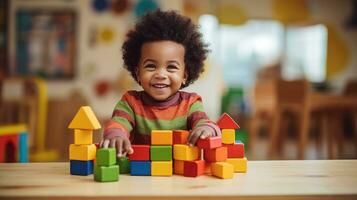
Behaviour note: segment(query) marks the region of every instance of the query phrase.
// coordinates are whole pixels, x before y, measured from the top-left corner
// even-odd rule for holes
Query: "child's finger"
[[[99,146],[101,149],[103,146],[103,140],[101,140]]]
[[[205,139],[211,136],[211,133],[208,131],[203,131],[200,137],[200,139]]]
[[[117,152],[117,157],[122,157],[123,147],[123,140],[118,140],[116,144]]]
[[[116,140],[115,139],[111,139],[110,142],[110,146],[109,144],[110,148],[115,148],[116,146]]]
[[[129,140],[124,140],[123,143],[124,148],[126,152],[126,153],[131,154],[133,153],[133,149],[131,148],[131,144]]]
[[[103,148],[108,148],[110,141],[107,139],[105,139],[103,143]]]
[[[192,145],[195,145],[196,143],[196,142],[202,133],[202,131],[200,130],[195,131],[192,135],[191,140],[188,142]]]

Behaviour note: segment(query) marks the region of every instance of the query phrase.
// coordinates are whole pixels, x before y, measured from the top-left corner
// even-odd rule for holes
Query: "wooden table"
[[[142,177],[126,175],[121,175],[119,182],[107,183],[100,183],[93,181],[93,176],[69,176],[69,163],[40,163],[18,164],[0,164],[0,199],[61,199],[65,198],[82,199],[140,199],[261,199],[351,199],[357,199],[357,160],[326,160],[312,161],[248,161],[248,174],[235,174],[234,178],[225,180],[206,175],[196,178],[190,178],[181,176],[163,177]]]

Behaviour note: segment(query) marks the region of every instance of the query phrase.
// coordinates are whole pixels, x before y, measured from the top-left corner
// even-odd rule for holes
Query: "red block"
[[[219,136],[215,136],[217,137],[211,137],[204,139],[199,139],[197,142],[197,147],[204,149],[211,149],[216,148],[222,146],[222,138]]]
[[[185,130],[173,130],[173,145],[178,144],[187,144],[187,140],[189,135],[189,131]]]
[[[227,147],[228,153],[228,158],[244,158],[244,144],[242,143],[238,143],[240,144],[223,144],[224,147]]]
[[[219,119],[218,118],[217,124],[220,128],[221,129],[238,129],[240,128],[238,124],[226,113],[223,113]]]
[[[196,177],[204,174],[205,172],[205,161],[203,160],[198,160],[194,161],[184,161],[184,173],[183,175],[187,177]]]
[[[0,136],[0,162],[9,162],[14,163],[12,162],[17,162],[18,158],[19,141],[19,137],[18,134],[11,134],[7,135],[4,135]]]
[[[134,151],[132,154],[128,154],[129,160],[143,161],[150,160],[150,145],[132,145],[132,147]]]
[[[227,147],[222,147],[224,146],[213,149],[204,149],[204,160],[208,162],[222,162],[226,161],[227,157]]]

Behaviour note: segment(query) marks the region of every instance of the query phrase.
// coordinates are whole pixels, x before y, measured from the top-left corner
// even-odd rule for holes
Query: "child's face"
[[[141,52],[141,57],[139,63],[137,75],[139,81],[145,92],[147,93],[156,100],[161,101],[165,100],[177,92],[180,88],[182,84],[186,81],[185,64],[184,62],[185,50],[184,46],[178,43],[171,41],[156,41],[154,42],[149,42],[142,45]]]

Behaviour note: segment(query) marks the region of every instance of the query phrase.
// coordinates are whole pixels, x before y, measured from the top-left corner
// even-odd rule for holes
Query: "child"
[[[194,145],[199,138],[203,139],[207,137],[221,135],[220,130],[215,123],[209,120],[203,109],[201,97],[195,93],[190,93],[179,91],[181,89],[189,85],[195,81],[203,70],[203,63],[208,52],[207,47],[202,41],[202,36],[189,18],[180,15],[173,11],[165,12],[158,10],[147,14],[137,23],[134,29],[129,31],[122,48],[125,67],[131,74],[137,83],[141,85],[144,91],[129,91],[125,93],[115,107],[111,120],[104,129],[104,136],[100,146],[105,148],[110,147],[116,147],[118,158],[134,152],[131,147],[131,142],[138,144],[150,144],[150,138],[151,130],[192,130],[188,139],[189,145]]]

